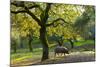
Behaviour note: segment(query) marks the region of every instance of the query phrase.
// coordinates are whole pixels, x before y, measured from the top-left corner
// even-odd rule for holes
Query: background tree
[[[32,21],[32,19],[28,19],[30,18],[25,14],[14,14],[17,16],[12,16],[12,21],[11,26],[12,24],[12,29],[15,29],[13,30],[12,31],[12,35],[15,35],[13,36],[11,37],[15,37],[16,34],[17,35],[16,38],[18,41],[19,47],[20,49],[24,48],[25,44],[24,43],[25,38],[27,40],[28,39],[29,44],[27,44],[29,47],[29,51],[32,52],[33,51],[32,48],[33,50],[32,46],[33,47],[31,43],[34,37],[37,37],[37,39],[39,35],[38,31],[39,31],[39,27],[35,21]],[[37,30],[35,30],[36,28]],[[20,16],[20,17],[19,18],[19,16]]]
[[[84,6],[84,10],[83,14],[76,19],[74,26],[74,28],[76,28],[77,33],[81,35],[84,39],[94,39],[95,37],[95,7],[93,6],[86,6],[88,7]]]

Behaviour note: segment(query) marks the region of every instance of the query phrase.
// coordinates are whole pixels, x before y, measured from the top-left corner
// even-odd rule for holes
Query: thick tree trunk
[[[46,27],[41,27],[40,32],[40,38],[43,48],[42,58],[41,61],[43,61],[49,58],[49,53],[48,42],[46,34]]]

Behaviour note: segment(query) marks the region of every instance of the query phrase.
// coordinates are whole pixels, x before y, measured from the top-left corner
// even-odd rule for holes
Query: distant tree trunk
[[[49,58],[49,53],[48,42],[46,34],[46,27],[41,27],[40,32],[40,38],[43,48],[43,52],[41,61],[43,61]]]
[[[33,52],[32,43],[31,45],[32,41],[32,37],[29,33],[29,51],[32,52]]]
[[[16,45],[15,43],[13,49],[14,49],[14,53],[16,53],[17,48]]]
[[[18,47],[19,49],[23,49],[24,48],[23,41],[24,38],[23,37],[21,34],[21,32],[19,32],[18,39]],[[17,31],[19,31],[18,29]]]
[[[63,36],[63,34],[57,41],[57,42],[59,46],[63,46],[63,40],[64,42]]]
[[[77,40],[75,36],[73,36],[74,43],[75,42],[77,42]]]
[[[72,40],[70,39],[67,40],[70,42],[71,46],[71,48],[74,48],[74,44]]]
[[[32,40],[29,40],[29,51],[32,52],[33,52],[32,43],[31,45]]]
[[[20,48],[24,48],[23,43],[23,38],[24,37],[20,36]]]
[[[57,42],[59,46],[62,46],[63,45],[63,41],[62,43],[59,39]]]
[[[20,48],[25,48],[23,46],[22,39],[20,42]]]
[[[18,52],[17,51],[17,46],[15,40],[12,40],[12,45],[11,43],[14,53]]]

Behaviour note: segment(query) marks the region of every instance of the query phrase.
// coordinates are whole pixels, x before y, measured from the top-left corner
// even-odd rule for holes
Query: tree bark
[[[21,35],[20,37],[20,48],[24,48],[23,41],[23,37]]]
[[[68,39],[71,45],[71,48],[74,48],[74,44],[72,40],[70,39]]]
[[[74,44],[70,39],[71,47],[72,48],[74,48]]]
[[[62,46],[63,44],[63,42],[62,42],[59,40],[57,41],[59,46]]]
[[[31,45],[32,41],[32,38],[30,34],[29,37],[29,51],[32,52],[33,52],[32,43]]]
[[[40,38],[43,48],[42,58],[41,61],[43,61],[49,58],[49,53],[48,42],[46,34],[46,27],[44,26],[45,27],[41,27],[40,32]]]
[[[16,53],[17,48],[16,50],[16,43],[13,48],[14,49],[14,53]]]
[[[31,41],[30,39],[29,41],[29,51],[32,52],[33,52]]]
[[[11,48],[12,48],[14,53],[16,53],[17,47],[16,40],[12,38],[11,39]]]
[[[15,40],[12,45],[14,53],[18,52],[17,51],[17,46],[15,42]]]

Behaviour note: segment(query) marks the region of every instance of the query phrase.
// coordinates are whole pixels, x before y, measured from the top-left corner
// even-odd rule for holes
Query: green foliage
[[[54,20],[60,17],[64,19],[69,23],[73,23],[77,17],[81,15],[82,14],[81,11],[83,10],[82,6],[74,5],[59,4],[52,4],[52,6],[50,7],[52,7],[50,11],[49,10],[49,14],[48,23],[50,23]],[[28,33],[29,35],[29,33],[28,29],[31,28],[32,28],[33,31],[34,29],[34,36],[38,37],[39,35],[38,31],[39,27],[38,26],[35,22],[29,15],[20,13],[20,14],[17,15],[17,19],[15,19],[17,24],[14,25],[18,25],[17,29],[18,28],[20,29],[16,31],[19,31],[20,30],[21,33],[19,33],[23,36],[26,36]],[[41,14],[41,16],[43,16],[41,11],[42,10],[45,10],[46,6],[46,3],[39,3],[25,2],[25,4],[28,8],[29,7],[33,5],[37,5],[40,6],[41,10],[40,11],[38,8],[35,8],[31,9],[31,13],[32,11],[39,19]],[[11,8],[11,10],[16,10],[14,9],[19,10],[23,10],[20,6],[19,8],[12,5]],[[63,27],[61,25],[59,26],[54,30],[52,30],[53,31],[57,30],[57,28],[61,29],[59,30],[64,29],[65,33],[66,31],[66,29],[60,27]],[[68,34],[64,36],[66,37],[70,36],[70,33],[67,31]],[[63,34],[59,33],[61,31],[58,32],[60,36],[61,35]],[[62,23],[62,21],[57,22],[60,23]],[[65,25],[67,25],[65,24],[67,23],[63,24],[65,23],[62,24]],[[66,26],[67,28],[68,30],[68,27]],[[52,35],[52,34],[53,33],[49,34]],[[13,18],[12,16],[11,19]],[[12,22],[14,23],[13,20]],[[52,29],[51,26],[50,28]],[[50,31],[51,33],[51,29]],[[19,28],[20,27],[22,28]]]
[[[95,7],[93,6],[84,6],[85,12],[84,10],[83,14],[76,19],[74,26],[76,29],[77,33],[81,35],[83,38],[87,39],[91,38],[94,39],[95,35]]]
[[[94,40],[85,40],[87,41],[83,41],[75,42],[75,46],[80,46],[88,44],[89,45],[94,45],[95,44]]]
[[[60,17],[64,19],[65,20],[70,23],[74,21],[77,17],[81,15],[80,9],[81,11],[82,7],[82,6],[75,5],[71,5],[61,4],[53,4],[51,10],[49,11],[49,15],[50,19],[49,17],[50,20],[48,20],[49,22],[56,19]]]

